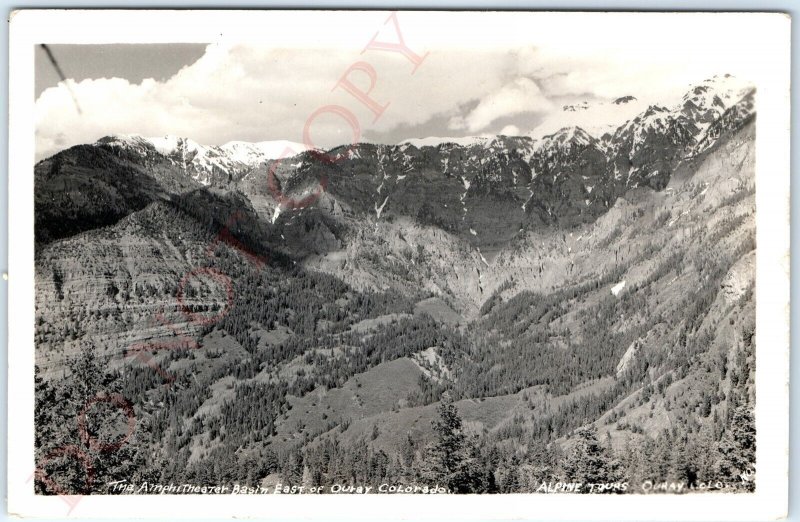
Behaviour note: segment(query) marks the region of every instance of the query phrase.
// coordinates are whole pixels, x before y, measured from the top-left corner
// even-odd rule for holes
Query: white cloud
[[[742,37],[747,22],[708,24],[709,17],[564,16],[571,30],[552,22],[559,16],[502,16],[503,24],[486,24],[485,16],[464,14],[461,24],[436,25],[452,15],[402,13],[405,40],[416,53],[431,52],[412,76],[413,65],[400,53],[372,50],[362,53],[363,43],[315,49],[299,47],[297,43],[262,45],[209,45],[204,56],[166,81],[147,80],[137,85],[116,77],[84,80],[71,85],[84,113],[78,114],[69,91],[63,85],[44,91],[36,102],[37,156],[41,158],[73,144],[92,142],[111,133],[185,136],[212,146],[230,141],[303,140],[303,130],[311,113],[331,103],[345,107],[357,117],[362,136],[374,135],[392,143],[421,135],[469,134],[499,132],[503,126],[515,126],[521,135],[532,131],[542,121],[551,122],[563,104],[581,100],[606,100],[634,94],[642,103],[668,103],[694,83],[715,74],[728,72],[745,77],[758,65],[752,39]],[[390,104],[381,118],[373,123],[374,115],[343,89],[334,87],[344,72],[357,61],[365,61],[375,68],[376,83],[370,95],[381,105]],[[326,147],[351,141],[352,130],[342,118],[325,113],[312,123],[311,136],[316,145]],[[357,71],[350,76],[354,84],[368,88],[369,76]]]
[[[543,94],[536,83],[528,78],[517,78],[497,91],[490,94],[479,102],[476,108],[471,111],[466,117],[456,117],[451,120],[450,125],[452,129],[460,130],[465,129],[474,132],[484,129],[499,118],[512,116],[524,113],[535,112],[546,112],[552,109],[553,105]]]
[[[304,127],[316,109],[330,105],[342,106],[356,116],[362,136],[372,132],[385,133],[400,126],[412,127],[423,123],[438,115],[455,115],[462,104],[485,97],[501,85],[503,69],[509,61],[500,51],[481,52],[454,50],[432,51],[413,76],[411,63],[398,53],[372,52],[369,56],[350,51],[310,50],[280,50],[241,46],[227,47],[211,45],[203,57],[165,82],[150,80],[135,85],[118,78],[85,80],[70,84],[81,106],[82,114],[78,114],[70,93],[63,85],[45,90],[36,102],[37,150],[40,157],[74,144],[90,142],[112,133],[151,135],[177,134],[205,144],[220,144],[231,140],[258,141],[281,139],[302,142]],[[357,61],[367,61],[375,68],[376,84],[370,95],[379,105],[390,104],[380,119],[373,123],[374,114],[342,88],[335,88],[339,78]],[[318,146],[330,146],[349,142],[353,134],[350,124],[336,114],[324,111],[310,126],[311,139]],[[348,77],[357,87],[367,90],[370,78],[361,71],[355,71]]]
[[[518,127],[514,125],[506,125],[506,126],[502,128],[499,134],[507,136],[515,136],[520,135],[520,131]]]

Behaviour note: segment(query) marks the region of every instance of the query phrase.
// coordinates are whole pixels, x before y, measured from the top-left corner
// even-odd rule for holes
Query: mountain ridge
[[[119,157],[121,171],[135,170],[135,181],[126,173],[118,177],[127,185],[162,185],[163,194],[138,197],[132,208],[140,208],[144,202],[201,187],[242,192],[263,219],[275,226],[280,215],[289,216],[323,199],[330,208],[380,219],[406,216],[451,232],[487,253],[497,250],[523,230],[545,226],[568,228],[594,220],[609,209],[617,197],[640,185],[662,191],[678,164],[694,154],[702,141],[705,150],[724,134],[733,132],[751,118],[753,93],[735,84],[746,95],[737,101],[728,89],[717,96],[712,88],[719,81],[712,79],[686,93],[684,104],[673,109],[655,105],[599,139],[580,127],[565,127],[536,141],[526,136],[498,136],[417,147],[411,141],[396,145],[362,143],[325,150],[303,150],[287,142],[271,142],[268,146],[234,141],[212,149],[182,138],[168,137],[155,141],[136,136],[102,138],[91,146],[109,158]],[[62,217],[52,208],[43,211],[60,237],[79,225],[83,210],[66,201]],[[125,204],[113,202],[122,194],[129,199],[138,193],[137,189],[119,190],[113,186],[96,197],[113,205],[113,209],[100,211],[106,221],[125,214]],[[72,155],[69,149],[37,164],[37,179],[54,179],[51,174],[71,162],[52,159]],[[289,158],[267,158],[283,146],[295,153]],[[684,113],[689,102],[702,122],[696,122]],[[63,190],[50,196],[45,188],[40,199],[63,199]],[[44,242],[54,233],[39,234]],[[714,122],[707,122],[708,114],[716,115]],[[83,172],[76,178],[83,179],[89,172]]]

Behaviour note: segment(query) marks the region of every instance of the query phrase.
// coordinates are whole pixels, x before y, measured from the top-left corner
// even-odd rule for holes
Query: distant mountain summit
[[[749,83],[727,74],[714,76],[692,87],[682,98],[681,112],[695,123],[703,131],[716,120],[720,118],[725,111],[744,97],[754,87]]]
[[[633,96],[629,95],[621,97],[620,97],[614,100],[613,103],[617,105],[625,104],[637,101],[637,98]]]
[[[609,156],[614,178],[628,187],[647,185],[657,189],[663,188],[668,180],[675,161],[682,158],[693,143],[700,130],[694,122],[680,113],[658,106],[650,106],[645,112],[618,128],[609,142]]]
[[[573,104],[564,105],[562,108],[563,111],[568,112],[574,112],[588,109],[590,105],[587,101],[584,101],[579,103]]]
[[[731,105],[717,118],[710,123],[705,129],[698,140],[694,153],[699,154],[705,152],[724,136],[731,134],[739,128],[750,121],[755,117],[755,89],[751,87],[742,98],[735,103]]]
[[[136,135],[112,135],[98,140],[96,144],[117,147],[122,147],[138,152],[146,157],[156,152],[171,161],[193,179],[206,186],[218,183],[226,183],[236,180],[257,166],[269,160],[277,159],[283,155],[293,156],[308,149],[305,145],[284,140],[257,142],[253,143],[238,141],[232,141],[220,146],[204,146],[188,138],[169,135],[147,138]]]
[[[425,138],[417,138],[406,140],[397,145],[412,145],[418,148],[429,146],[436,147],[445,144],[452,144],[467,147],[477,145],[484,146],[491,141],[494,137],[486,136],[447,137],[438,137],[433,136]]]
[[[647,107],[632,96],[623,96],[612,101],[604,100],[583,101],[562,106],[561,111],[555,111],[545,116],[545,119],[536,126],[531,133],[532,138],[540,139],[557,132],[562,128],[579,127],[592,136],[599,138],[606,133],[612,132],[620,125],[624,123]]]

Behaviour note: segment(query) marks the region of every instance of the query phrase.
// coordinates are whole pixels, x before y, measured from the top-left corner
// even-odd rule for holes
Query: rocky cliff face
[[[177,296],[183,278],[205,263],[208,247],[213,244],[213,236],[192,220],[164,202],[155,202],[111,226],[82,233],[53,243],[41,249],[36,260],[37,347],[37,364],[46,372],[54,372],[63,367],[65,358],[76,353],[84,340],[91,339],[112,367],[124,362],[123,354],[130,347],[155,340],[174,341],[195,336],[199,328],[183,310]],[[224,304],[225,295],[208,296]]]
[[[675,163],[684,157],[700,131],[694,122],[681,114],[676,114],[665,107],[651,106],[647,111],[616,131],[609,145],[611,152],[614,179],[624,187],[648,186],[657,190],[663,189],[668,181]]]
[[[589,222],[605,211],[615,198],[614,180],[608,176],[607,157],[599,141],[580,128],[561,129],[558,133],[543,138],[534,151],[531,162],[535,174],[531,189],[530,212],[536,212],[545,223],[556,223],[568,226],[583,222]]]

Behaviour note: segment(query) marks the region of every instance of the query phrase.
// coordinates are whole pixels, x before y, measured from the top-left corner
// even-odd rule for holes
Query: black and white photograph
[[[10,364],[10,402],[25,387],[29,469],[8,469],[32,502],[50,502],[62,516],[85,512],[94,497],[184,499],[245,498],[267,512],[275,499],[301,505],[308,498],[343,496],[414,503],[433,497],[524,499],[531,510],[551,497],[570,503],[597,496],[673,502],[695,498],[734,505],[763,494],[769,513],[785,513],[788,405],[788,16],[779,14],[305,11],[204,13],[202,28],[185,13],[83,12],[99,36],[84,35],[75,14],[48,12],[30,38],[12,27],[12,144],[11,197],[25,207],[28,283],[11,328],[17,328],[21,365]],[[158,38],[173,17],[185,21],[191,37]],[[24,82],[15,90],[13,66],[24,61]],[[25,124],[14,128],[15,99],[25,114]],[[22,12],[18,26],[31,28],[38,19]],[[150,19],[155,36],[132,34]],[[16,177],[32,192],[13,192]],[[132,29],[113,33],[127,17]]]

